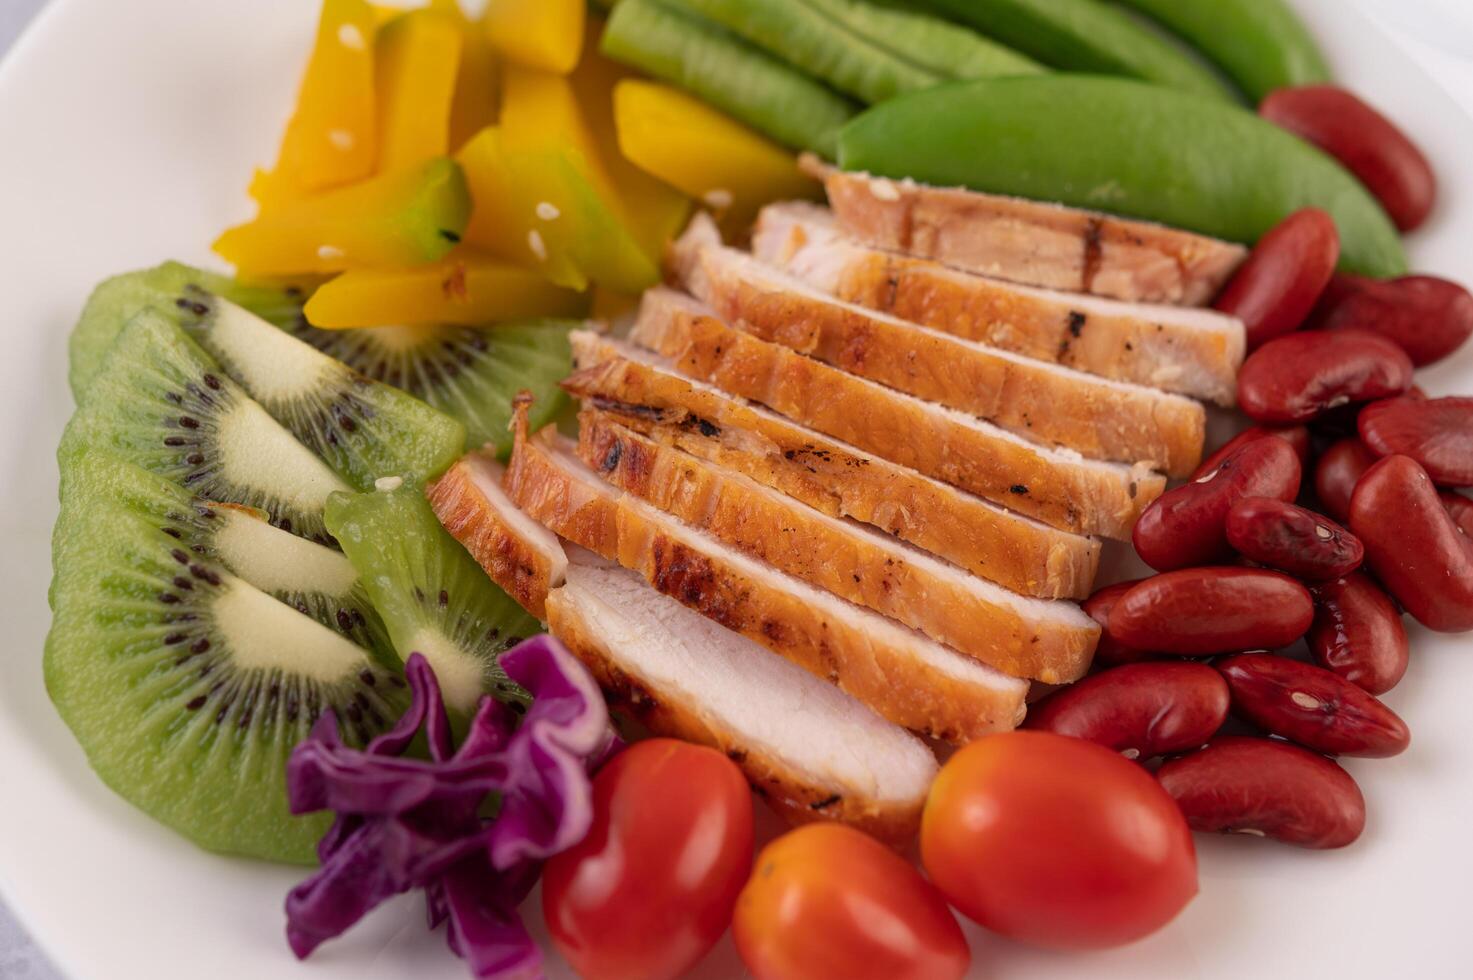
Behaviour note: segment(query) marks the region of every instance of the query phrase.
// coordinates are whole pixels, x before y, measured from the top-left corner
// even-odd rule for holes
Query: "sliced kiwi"
[[[193,495],[181,487],[109,453],[90,448],[70,451],[61,462],[61,496],[67,507],[84,507],[101,500],[139,515],[177,541],[189,553],[215,560],[246,582],[325,625],[397,668],[398,660],[382,622],[372,606],[353,566],[341,552],[287,533],[270,525],[262,511],[240,505],[214,503]]]
[[[327,504],[327,522],[360,575],[375,606],[383,616],[398,653],[405,659],[417,651],[427,658],[437,674],[448,707],[461,718],[470,713],[484,692],[511,703],[524,702],[527,695],[505,675],[498,662],[500,653],[541,629],[539,623],[492,583],[477,563],[440,525],[420,488],[408,482],[385,481],[382,490],[359,494],[335,494]]]
[[[242,504],[265,511],[276,526],[326,543],[330,541],[321,513],[329,495],[349,488],[325,463],[299,442],[234,382],[214,359],[165,316],[146,309],[127,323],[106,356],[106,368],[91,380],[82,405],[68,425],[62,444],[61,457],[89,446],[108,450],[211,501]]]
[[[143,811],[208,849],[274,860],[309,862],[330,817],[290,817],[286,807],[284,769],[289,753],[324,711],[334,710],[345,741],[359,746],[394,722],[407,702],[402,679],[355,644],[231,574],[224,566],[194,553],[128,506],[104,495],[74,494],[64,503],[54,539],[53,624],[45,648],[45,679],[51,698],[103,781]]]
[[[247,308],[208,288],[219,279],[174,263],[106,281],[90,302],[74,333],[73,350],[90,351],[106,336],[110,324],[123,323],[140,309],[151,306],[173,319],[220,362],[226,372],[273,416],[353,486],[365,490],[380,476],[405,473],[424,480],[440,474],[465,450],[465,430],[460,422],[404,392],[361,375],[337,360],[286,334]],[[251,297],[262,306],[265,298]],[[295,320],[283,316],[289,327]]]
[[[502,458],[511,452],[511,400],[520,390],[530,390],[536,398],[532,424],[539,427],[555,419],[569,404],[558,385],[571,371],[571,355],[567,334],[583,324],[572,320],[540,320],[478,328],[454,326],[394,326],[325,331],[301,320],[283,329],[371,378],[403,389],[465,424],[470,446],[491,445]]]
[[[254,286],[241,284],[231,278],[170,261],[151,269],[119,275],[104,281],[93,290],[71,335],[69,343],[69,380],[75,400],[80,404],[91,379],[103,368],[107,352],[128,319],[147,306],[166,304],[190,287],[202,289],[239,305],[282,328],[288,328],[302,318],[303,292],[295,287]]]

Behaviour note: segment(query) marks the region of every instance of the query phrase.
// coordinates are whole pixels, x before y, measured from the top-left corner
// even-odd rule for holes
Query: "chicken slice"
[[[603,412],[587,411],[580,416],[579,456],[611,484],[789,574],[898,621],[1007,674],[1055,683],[1077,680],[1087,669],[1100,630],[1074,603],[1022,597],[861,524],[833,518],[732,471],[644,437]]]
[[[1236,400],[1236,376],[1245,355],[1245,333],[1241,320],[1212,310],[1159,304],[1134,303],[1028,286],[957,270],[930,260],[912,258],[862,245],[844,236],[828,208],[797,200],[763,208],[752,237],[753,254],[839,299],[1026,356],[1054,362],[1103,377],[1146,385],[1231,407]]]

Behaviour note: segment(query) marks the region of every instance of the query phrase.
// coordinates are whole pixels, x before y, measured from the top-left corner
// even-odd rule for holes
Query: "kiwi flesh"
[[[247,308],[206,287],[204,274],[194,281],[181,273],[189,268],[172,264],[104,282],[74,332],[74,349],[91,350],[105,337],[109,324],[124,323],[141,308],[154,307],[183,326],[262,407],[355,488],[366,489],[380,476],[405,473],[426,480],[444,471],[466,448],[463,424],[401,390],[369,378],[283,331]]]
[[[532,425],[546,425],[568,408],[569,401],[558,385],[573,369],[567,333],[582,326],[582,322],[552,319],[507,323],[485,328],[442,325],[373,327],[344,330],[327,330],[311,326],[303,319],[283,328],[298,338],[374,380],[401,388],[465,424],[469,446],[490,445],[502,459],[511,453],[511,401],[519,391],[528,390],[536,397]]]
[[[357,494],[335,493],[325,510],[328,525],[361,576],[375,607],[382,614],[397,652],[406,660],[415,652],[423,654],[434,668],[452,717],[464,720],[485,693],[512,704],[525,703],[528,696],[500,669],[498,655],[521,640],[542,630],[539,623],[491,581],[472,557],[440,525],[419,485],[384,481],[382,490]]]
[[[240,505],[210,502],[161,477],[103,451],[88,449],[70,452],[61,461],[61,497],[68,505],[85,506],[88,501],[106,500],[141,517],[177,541],[186,552],[218,562],[246,582],[326,626],[397,669],[398,660],[381,619],[369,601],[355,569],[341,552],[271,527],[262,511]]]
[[[104,281],[93,290],[69,339],[69,381],[75,401],[80,404],[91,380],[103,369],[106,355],[126,321],[149,305],[166,305],[191,287],[204,290],[241,306],[279,327],[287,328],[300,319],[305,298],[301,289],[294,286],[283,287],[246,285],[228,277],[170,261],[150,269],[115,276]]]
[[[89,381],[83,403],[66,428],[59,457],[91,447],[109,451],[210,501],[241,504],[264,511],[275,526],[324,543],[331,542],[321,514],[329,495],[350,487],[241,389],[214,359],[165,316],[146,308],[125,325],[106,356],[107,368]]]
[[[349,640],[243,581],[214,560],[193,553],[130,506],[106,495],[73,493],[64,501],[53,542],[53,624],[46,643],[44,666],[48,693],[103,781],[132,804],[207,849],[263,859],[310,863],[330,816],[292,817],[286,808],[284,769],[289,755],[324,711],[333,710],[345,742],[359,746],[392,724],[408,702],[401,677]]]

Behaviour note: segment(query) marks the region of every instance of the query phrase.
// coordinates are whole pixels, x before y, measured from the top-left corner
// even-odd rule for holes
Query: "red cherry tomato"
[[[971,957],[964,935],[941,895],[907,861],[860,831],[835,823],[814,823],[788,833],[761,850],[750,882],[740,895],[733,924],[733,936],[742,959],[757,980],[817,980],[831,977],[846,980],[957,980],[965,975]]]
[[[1218,310],[1237,316],[1245,323],[1248,350],[1253,350],[1267,341],[1298,329],[1307,319],[1334,272],[1340,250],[1337,230],[1332,217],[1325,210],[1306,208],[1289,215],[1260,239],[1241,268],[1236,272],[1214,304]]]
[[[1039,731],[1019,731],[980,739],[960,751],[944,766],[932,787],[924,813],[921,840],[922,861],[930,877],[957,909],[989,929],[1025,943],[1056,949],[1096,949],[1120,945],[1146,936],[1170,922],[1197,892],[1197,863],[1191,833],[1179,809],[1146,769],[1095,743]]]
[[[683,974],[707,953],[728,926],[737,896],[750,870],[754,840],[751,794],[739,769],[718,751],[669,739],[652,739],[625,749],[600,771],[593,782],[594,823],[584,841],[548,861],[542,880],[543,910],[553,942],[585,980],[669,980]]]

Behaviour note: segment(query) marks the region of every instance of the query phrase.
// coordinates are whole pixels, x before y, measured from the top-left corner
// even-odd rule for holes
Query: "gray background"
[[[0,977],[4,980],[60,980],[59,976],[52,968],[16,922],[2,901],[0,901]],[[6,53],[22,29],[42,6],[46,0],[0,0],[0,58]]]

